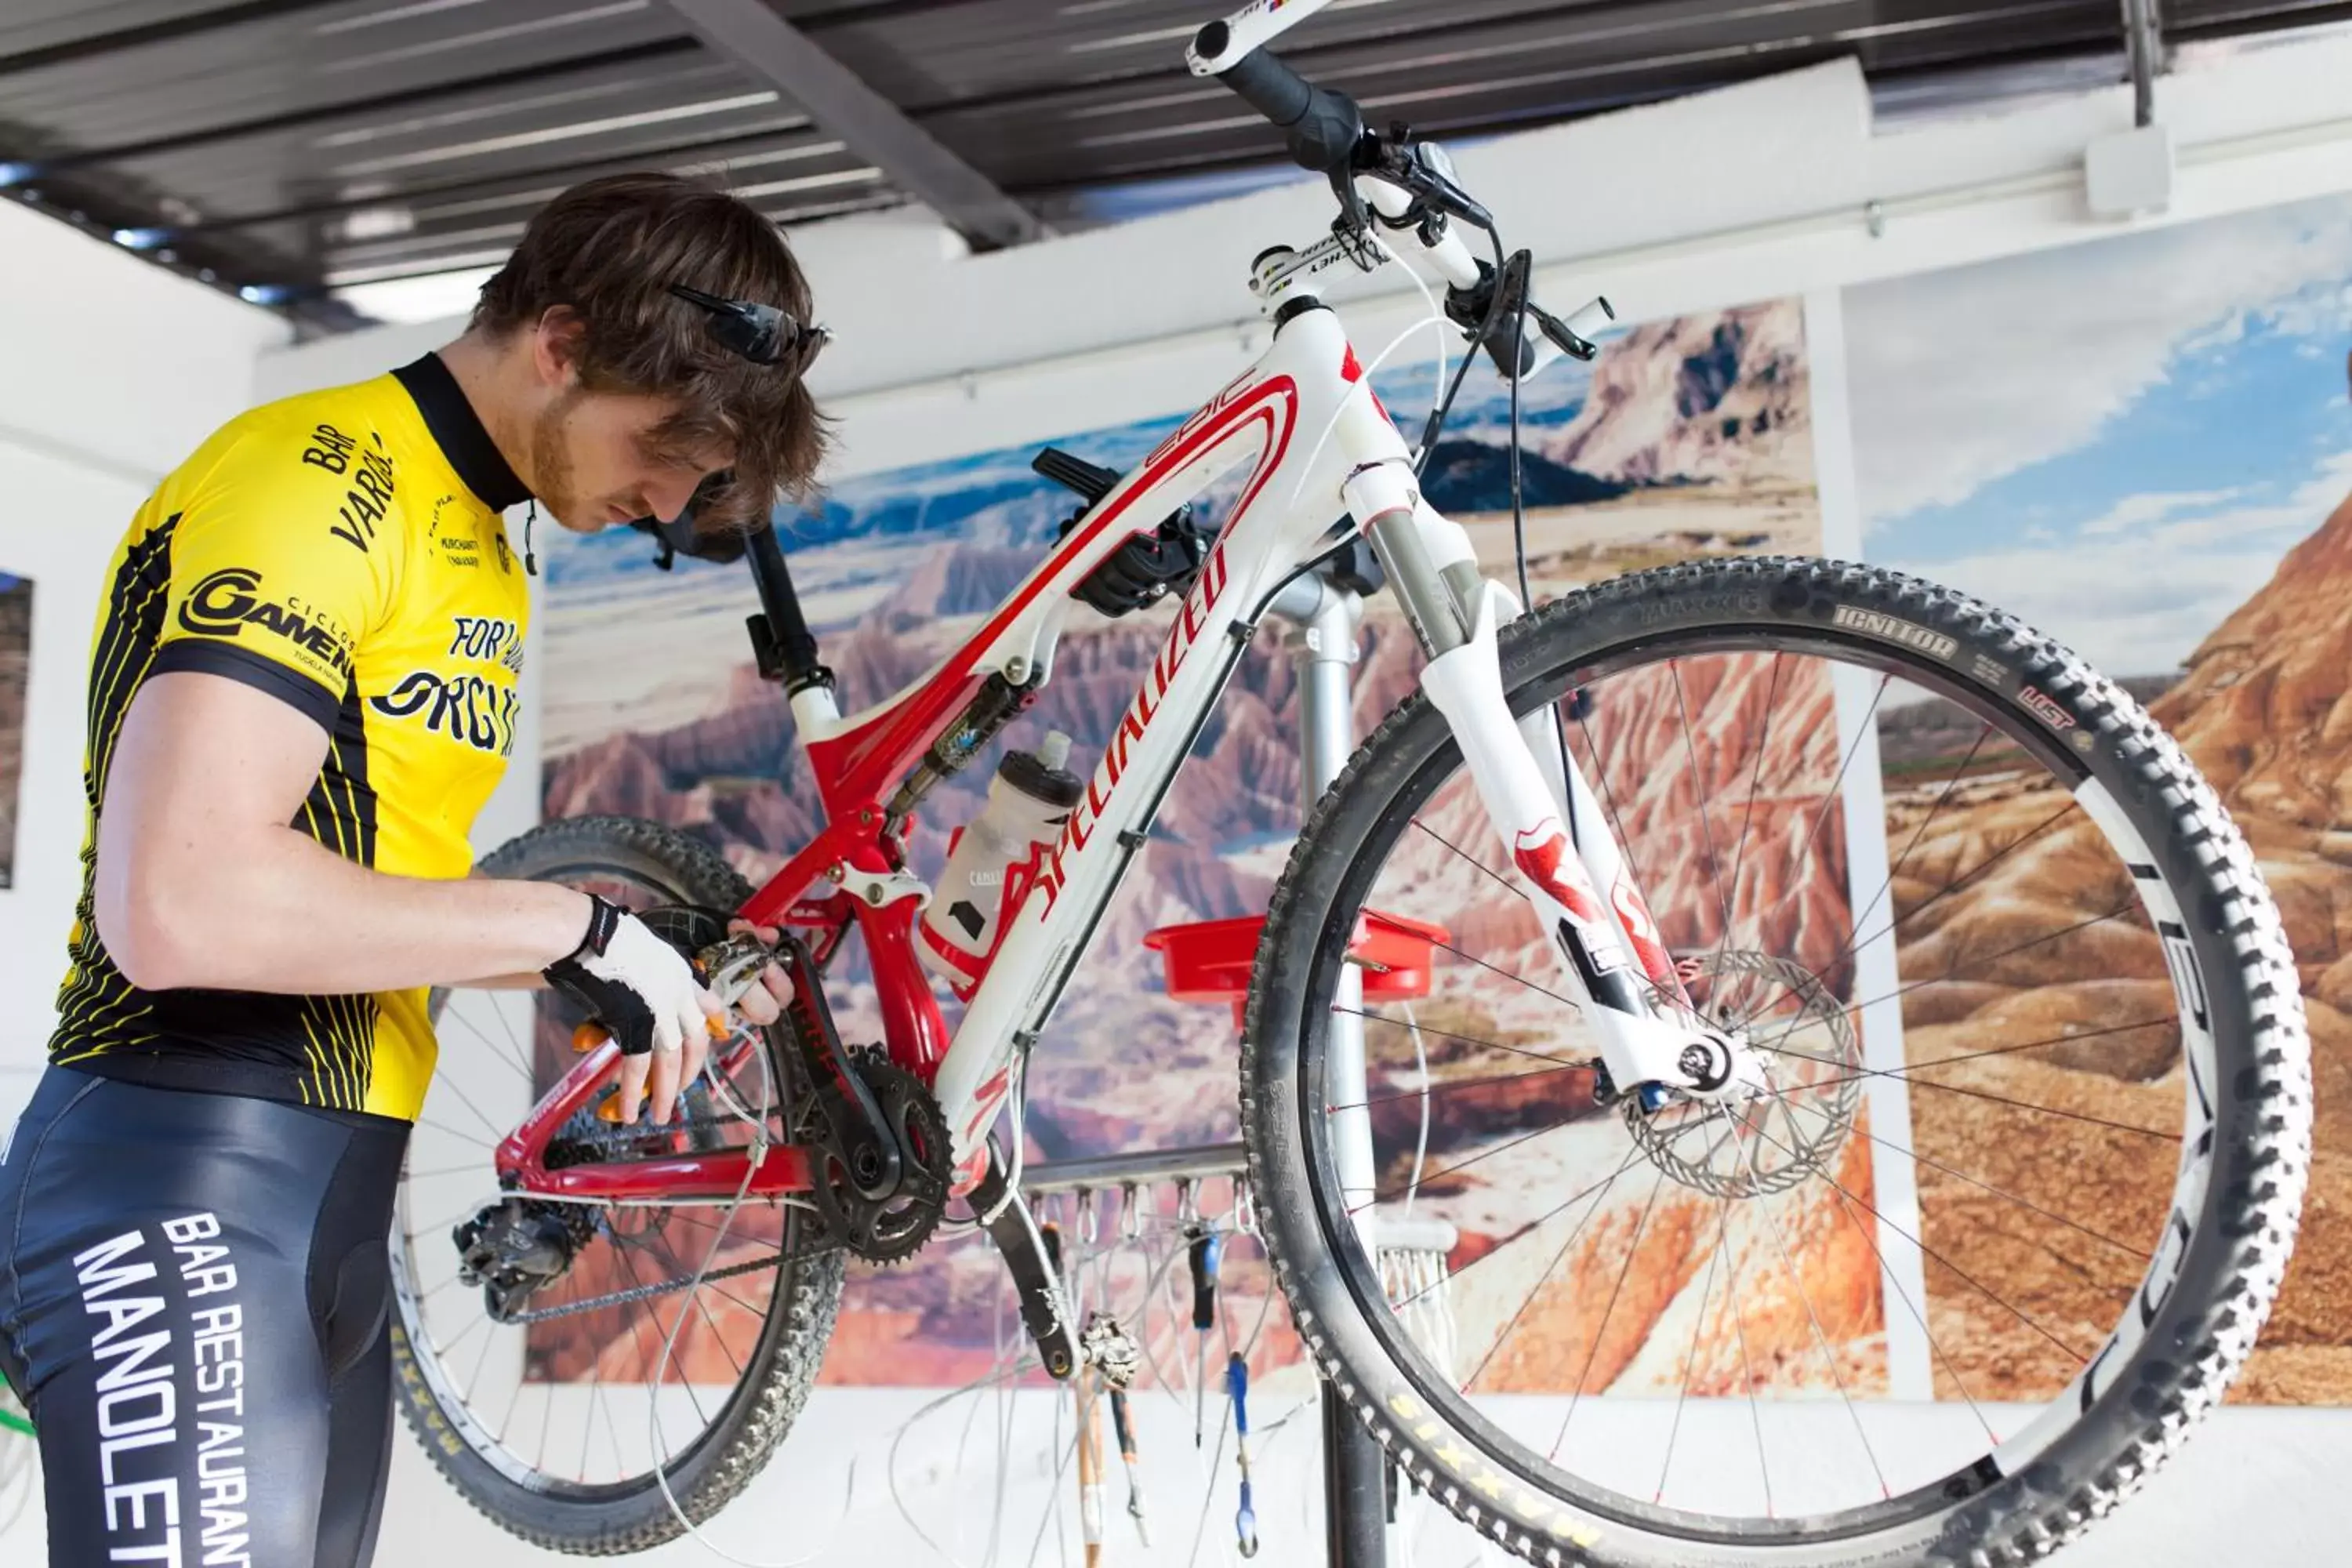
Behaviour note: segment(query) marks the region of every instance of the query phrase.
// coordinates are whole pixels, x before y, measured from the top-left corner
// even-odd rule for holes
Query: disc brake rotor
[[[1717,1197],[1748,1198],[1789,1190],[1831,1164],[1849,1133],[1861,1102],[1863,1066],[1858,1040],[1847,1010],[1812,972],[1793,961],[1759,952],[1740,950],[1705,954],[1689,977],[1695,989],[1714,999],[1706,1010],[1745,1030],[1751,1048],[1763,1054],[1772,1092],[1737,1107],[1677,1100],[1653,1113],[1630,1096],[1621,1104],[1630,1132],[1653,1164],[1680,1184]],[[1745,1020],[1727,998],[1755,999],[1766,1013]],[[1749,1133],[1767,1119],[1777,1127],[1769,1136]]]

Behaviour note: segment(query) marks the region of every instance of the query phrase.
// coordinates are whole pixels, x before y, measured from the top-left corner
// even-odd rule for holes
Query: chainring
[[[939,1104],[920,1078],[875,1054],[860,1053],[859,1068],[900,1145],[901,1174],[897,1187],[886,1197],[870,1200],[856,1190],[839,1153],[821,1144],[812,1152],[813,1202],[824,1222],[827,1237],[837,1240],[852,1256],[883,1265],[912,1257],[928,1242],[944,1215],[952,1176],[950,1136]]]

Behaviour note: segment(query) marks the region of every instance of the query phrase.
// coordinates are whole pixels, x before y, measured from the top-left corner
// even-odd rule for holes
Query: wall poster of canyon
[[[2285,919],[2309,1013],[2316,1082],[2315,1153],[2300,1240],[2279,1304],[2233,1397],[2263,1403],[2352,1404],[2352,201],[2333,198],[1849,289],[1843,312],[1865,555],[1985,597],[2066,643],[2131,689],[2181,742],[2247,835]],[[2084,841],[1994,755],[1951,765],[1972,732],[1955,710],[1930,700],[1881,715],[1891,846],[1920,834],[1896,889],[1904,1007],[1930,1324],[1951,1362],[1937,1369],[1938,1393],[2048,1394],[2113,1322],[2161,1222],[2176,1146],[2122,1127],[2179,1131],[2183,1101],[2178,1023],[2137,1026],[2172,1011],[2164,964],[2148,933],[2107,921],[2113,885],[2085,872]],[[2098,962],[2072,966],[2069,984],[2000,955],[2032,931],[2064,929]],[[1996,1213],[1966,1181],[2000,1188],[2046,1211],[2036,1224]],[[1925,801],[1956,777],[1960,786],[1925,834]],[[2004,1280],[2004,1307],[1971,1286]]]
[[[1887,1337],[1869,1219],[1874,1145],[1850,1137],[1819,1181],[1722,1225],[1715,1199],[1640,1171],[1563,1215],[1558,1200],[1621,1167],[1632,1144],[1582,1068],[1496,1081],[1528,1041],[1574,1031],[1556,1004],[1496,974],[1549,962],[1517,888],[1416,836],[1388,864],[1373,902],[1448,926],[1480,962],[1446,961],[1418,1016],[1435,1092],[1418,1211],[1454,1226],[1457,1267],[1491,1257],[1459,1299],[1454,1331],[1485,1390],[1724,1393],[1742,1377],[1716,1259],[1745,1270],[1770,1300],[1744,1308],[1740,1328],[1759,1382],[1803,1394],[1885,1388]],[[1822,548],[1803,308],[1785,299],[1644,324],[1613,336],[1591,368],[1563,362],[1526,388],[1521,440],[1531,574],[1538,599],[1624,571],[1695,557]],[[1236,1136],[1234,1022],[1225,1007],[1171,1001],[1144,934],[1161,925],[1261,913],[1297,830],[1297,682],[1275,621],[1261,627],[1036,1055],[1027,1129],[1032,1160],[1224,1141]],[[640,537],[593,536],[550,545],[542,782],[548,818],[608,811],[661,818],[707,839],[756,882],[814,834],[813,797],[780,693],[753,676],[740,626],[754,600],[742,571],[692,563],[657,573]],[[1744,654],[1686,661],[1681,675],[1707,746],[1693,754],[1674,725],[1640,722],[1629,694],[1611,691],[1575,743],[1615,793],[1670,940],[1715,944],[1723,931],[1694,867],[1709,835],[1728,848],[1749,809],[1758,844],[1797,845],[1748,875],[1734,914],[1834,971],[1848,920],[1847,855],[1829,691],[1780,691],[1779,727],[1755,725],[1767,661]],[[1043,555],[1075,503],[1028,468],[1047,440],[1103,466],[1133,464],[1181,420],[1169,416],[836,481],[821,509],[783,521],[789,559],[848,710],[894,692],[949,652]],[[964,1239],[894,1269],[856,1268],[824,1373],[829,1383],[950,1385],[988,1373],[1012,1325],[1001,1264],[983,1242]],[[1018,747],[1066,730],[1085,773],[1158,651],[1171,610],[1107,620],[1077,605],[1041,702],[1005,738]],[[1426,477],[1433,502],[1469,524],[1490,567],[1509,575],[1507,389],[1481,362]],[[1390,595],[1369,605],[1355,698],[1360,735],[1412,689],[1419,657]],[[629,1361],[562,1319],[532,1330],[533,1376],[630,1378]],[[994,755],[932,795],[913,838],[918,872],[935,873],[950,830],[977,808]],[[828,991],[846,1039],[879,1037],[866,969],[851,952]],[[1241,1331],[1258,1320],[1268,1283],[1252,1247],[1228,1249],[1227,1301]],[[1382,373],[1378,390],[1409,431],[1430,406],[1432,366]],[[1375,1082],[1412,1084],[1417,1068],[1404,1030],[1367,1026]],[[1270,1373],[1303,1380],[1285,1312],[1271,1311],[1255,1357]],[[1474,831],[1471,799],[1452,784],[1422,815],[1447,838]],[[1375,1118],[1383,1157],[1410,1158],[1416,1131],[1400,1102]],[[1159,1310],[1143,1326],[1156,1352],[1191,1361],[1191,1329]],[[1812,1312],[1774,1278],[1791,1266],[1809,1282]],[[1696,1363],[1683,1351],[1702,1318],[1717,1329]]]

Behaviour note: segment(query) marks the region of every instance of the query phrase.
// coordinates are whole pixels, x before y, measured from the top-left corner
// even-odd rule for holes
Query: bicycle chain
[[[791,1263],[799,1263],[843,1249],[843,1243],[829,1237],[810,1245],[707,1271],[698,1278],[660,1281],[558,1306],[514,1311],[503,1321],[508,1323],[526,1324],[614,1306],[624,1306],[652,1298]]]

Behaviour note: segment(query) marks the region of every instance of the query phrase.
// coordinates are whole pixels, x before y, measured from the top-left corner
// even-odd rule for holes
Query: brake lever
[[[1569,356],[1589,363],[1597,356],[1600,348],[1594,339],[1616,320],[1614,310],[1605,297],[1597,297],[1563,321],[1529,299],[1526,309],[1549,339]]]

